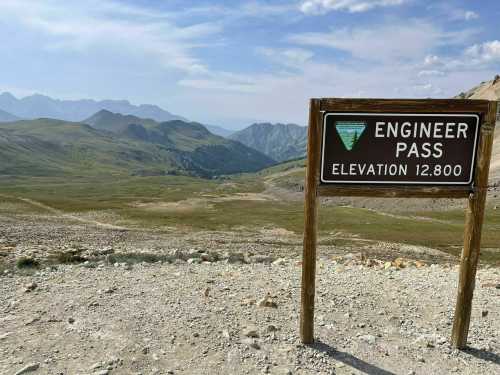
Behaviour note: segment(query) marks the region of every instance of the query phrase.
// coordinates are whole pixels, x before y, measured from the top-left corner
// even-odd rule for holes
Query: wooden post
[[[300,324],[300,329],[301,339],[303,343],[312,343],[314,340],[314,310],[315,288],[316,251],[317,235],[317,189],[319,177],[319,171],[320,157],[322,120],[320,110],[321,100],[317,99],[311,99],[310,104],[307,152],[307,159],[305,183],[305,216],[302,269],[301,309]]]
[[[452,334],[452,345],[456,348],[462,349],[466,347],[470,321],[473,294],[477,267],[480,251],[480,245],[488,183],[488,178],[495,124],[496,120],[497,106],[497,102],[490,102],[488,112],[483,120],[483,125],[481,126],[474,182],[474,192],[470,194],[468,201],[468,206],[466,212],[466,222],[464,238],[464,245],[461,257],[459,276],[458,290]]]

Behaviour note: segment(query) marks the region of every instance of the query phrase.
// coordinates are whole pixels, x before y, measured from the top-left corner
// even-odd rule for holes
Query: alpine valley
[[[177,174],[204,177],[212,177],[218,175],[257,171],[276,163],[271,158],[238,142],[212,134],[201,124],[177,119],[163,122],[102,110],[82,122],[73,122],[57,119],[43,118],[0,123],[0,175],[49,176],[94,175],[110,174],[127,175],[160,175]]]

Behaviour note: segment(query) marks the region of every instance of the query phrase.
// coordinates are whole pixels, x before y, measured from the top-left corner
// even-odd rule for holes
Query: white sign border
[[[389,185],[399,185],[403,184],[422,185],[456,185],[462,186],[470,185],[473,181],[473,176],[475,168],[474,161],[475,163],[477,145],[479,130],[479,115],[467,113],[455,113],[451,114],[429,113],[422,114],[408,113],[386,113],[354,112],[350,113],[342,112],[327,112],[324,116],[323,122],[322,139],[321,160],[320,183],[325,184],[366,184]],[[353,116],[351,115],[370,116],[414,116],[431,117],[435,116],[448,117],[455,117],[459,116],[464,117],[476,117],[476,127],[470,174],[468,182],[429,182],[407,181],[363,181],[341,180],[324,180],[323,171],[324,173],[324,160],[326,123],[328,116]]]

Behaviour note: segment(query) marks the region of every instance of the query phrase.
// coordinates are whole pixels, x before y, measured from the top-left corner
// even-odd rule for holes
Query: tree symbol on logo
[[[354,134],[351,142],[352,146],[353,146],[357,143],[359,136],[358,137],[358,133],[356,130]]]

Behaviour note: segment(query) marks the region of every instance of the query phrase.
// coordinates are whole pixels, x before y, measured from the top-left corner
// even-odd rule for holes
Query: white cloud
[[[248,75],[242,75],[223,72],[215,72],[213,73],[208,73],[202,76],[182,79],[177,82],[180,86],[197,89],[216,91],[225,91],[243,93],[254,93],[260,90],[255,78]]]
[[[423,65],[427,67],[437,66],[442,65],[442,61],[441,60],[438,56],[434,55],[427,55],[424,60],[424,61]]]
[[[437,70],[422,70],[418,72],[418,76],[421,77],[442,76],[445,74],[443,71]]]
[[[500,40],[492,40],[494,41],[483,42],[485,43],[476,44],[470,47],[465,50],[465,56],[472,58],[472,63],[479,64],[496,63],[500,63]]]
[[[297,8],[296,4],[285,3],[273,4],[255,1],[247,1],[242,4],[232,4],[229,6],[225,6],[217,4],[190,7],[173,12],[172,14],[175,18],[194,15],[200,15],[214,17],[224,17],[234,22],[246,18],[262,18],[280,16],[288,13],[297,12]]]
[[[450,2],[432,2],[427,7],[428,11],[438,17],[446,19],[453,21],[470,21],[478,19],[480,17],[478,13],[472,10],[466,9],[461,8]]]
[[[431,95],[435,96],[440,95],[444,92],[443,91],[440,87],[438,87],[431,83],[425,83],[423,84],[417,84],[413,86],[413,89],[420,95]]]
[[[435,55],[426,56],[421,66],[422,70],[418,75],[423,76],[449,74],[452,72],[460,72],[474,70],[493,69],[500,64],[500,40],[493,40],[475,44],[467,48],[460,55],[445,57],[439,57]],[[438,74],[433,74],[434,71]]]
[[[463,15],[464,19],[468,21],[471,20],[478,19],[479,17],[479,16],[476,12],[472,11],[465,11]]]
[[[300,9],[303,13],[316,15],[319,14],[324,14],[333,11],[346,11],[351,13],[364,12],[379,7],[386,7],[400,5],[406,2],[408,0],[305,0],[300,4]]]
[[[24,28],[47,36],[45,50],[57,50],[74,51],[83,53],[94,48],[105,50],[115,50],[132,55],[150,57],[152,61],[158,61],[163,67],[176,69],[195,74],[207,71],[207,67],[193,55],[192,50],[200,45],[205,37],[212,36],[222,30],[218,23],[202,23],[179,27],[169,20],[170,14],[142,7],[127,5],[110,0],[90,0],[85,2],[75,1],[49,0],[44,2],[29,0],[1,0],[0,5],[0,20],[11,23],[16,22]]]
[[[444,31],[434,24],[424,20],[412,20],[402,23],[391,23],[361,27],[354,29],[345,28],[328,32],[313,32],[290,35],[289,40],[298,44],[338,49],[348,52],[354,57],[372,61],[383,61],[395,63],[401,60],[413,60],[421,58],[438,46],[461,44],[472,36],[475,30],[466,29],[456,32]]]
[[[311,51],[300,48],[287,48],[283,49],[260,47],[256,49],[257,53],[265,57],[271,61],[278,64],[289,67],[295,68],[299,68],[312,59],[315,54]]]

